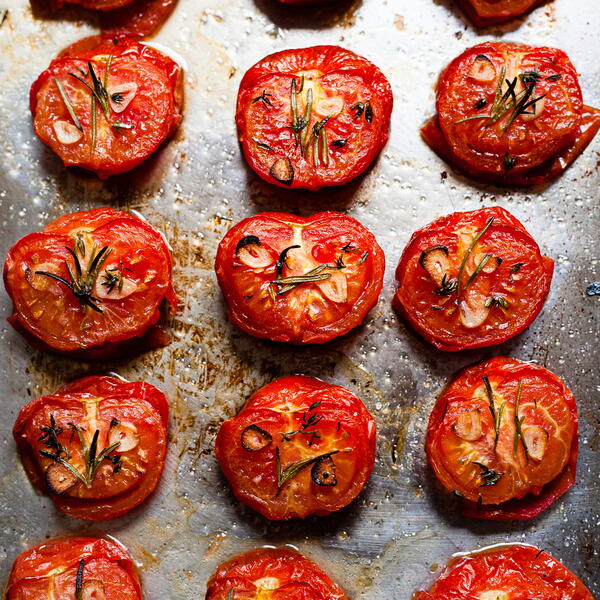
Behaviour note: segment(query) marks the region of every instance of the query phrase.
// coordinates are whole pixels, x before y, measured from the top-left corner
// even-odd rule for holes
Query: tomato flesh
[[[57,509],[71,516],[88,520],[102,520],[123,515],[146,499],[157,486],[165,461],[168,405],[163,394],[151,385],[139,382],[131,383],[108,377],[93,376],[84,378],[61,388],[52,395],[33,400],[22,409],[14,426],[13,433],[27,472],[34,485],[50,495]],[[118,442],[118,446],[108,453],[87,485],[78,479],[66,490],[54,489],[49,474],[54,467],[64,470],[64,460],[85,477],[92,459],[84,452],[91,446],[96,431],[96,456]]]
[[[117,9],[102,13],[100,18],[102,31],[106,36],[120,35],[146,37],[153,35],[161,26],[173,11],[178,0],[133,0]]]
[[[227,303],[230,321],[253,336],[294,343],[322,343],[344,334],[361,323],[376,302],[381,289],[385,262],[383,252],[372,234],[353,218],[335,212],[323,212],[307,218],[284,213],[262,213],[244,220],[229,230],[219,245],[215,266],[217,277]],[[240,245],[254,236],[259,242],[241,249]],[[248,254],[248,248],[260,254],[257,259]]]
[[[403,253],[396,272],[398,286],[393,305],[423,337],[440,349],[452,351],[489,346],[503,342],[524,330],[538,315],[548,295],[553,272],[553,260],[542,255],[538,246],[519,221],[502,208],[492,207],[442,217],[414,233]],[[437,247],[446,248],[447,264],[444,271],[446,287],[430,275],[423,264],[424,256]],[[457,284],[465,256],[466,261],[460,277],[460,290]],[[483,233],[471,248],[479,233],[485,229]]]
[[[127,38],[115,38],[111,41],[100,38],[89,38],[98,42],[96,47],[88,48],[88,38],[66,50],[40,75],[31,87],[30,102],[35,132],[63,161],[67,166],[74,165],[96,172],[101,178],[131,170],[149,157],[174,131],[181,120],[180,109],[180,88],[181,68],[172,60],[154,49]],[[107,93],[104,108],[88,86],[94,87],[93,74],[100,81]],[[73,109],[75,117],[70,114],[69,107]]]
[[[223,423],[216,440],[216,454],[222,469],[230,483],[237,498],[273,521],[295,517],[303,518],[311,514],[326,515],[347,505],[361,492],[374,466],[376,429],[373,419],[361,401],[347,389],[307,377],[295,376],[282,378],[263,387],[252,396],[237,416]],[[300,461],[315,459],[282,484],[278,482],[278,460],[281,475]],[[245,436],[249,428],[260,436],[263,442],[252,447],[247,445]]]
[[[565,53],[557,49],[496,42],[486,42],[465,51],[446,68],[440,77],[437,88],[437,115],[422,128],[423,137],[441,156],[474,177],[501,183],[524,185],[544,182],[564,171],[591,140],[600,126],[600,112],[584,107],[576,71]]]
[[[77,576],[83,560],[82,579],[82,590],[91,585],[98,589],[102,590],[106,598],[113,600],[142,600],[142,594],[139,582],[135,573],[133,562],[122,547],[113,541],[105,539],[86,537],[71,537],[51,540],[30,548],[18,556],[14,563],[7,586],[6,595],[7,600],[32,600],[40,598],[76,598]]]
[[[279,548],[260,548],[237,556],[221,565],[208,581],[207,586],[206,600],[338,600],[347,600],[343,590],[326,575],[318,566],[298,552],[288,547]]]
[[[463,8],[473,22],[479,27],[483,27],[494,24],[501,23],[511,20],[531,10],[545,1],[543,0],[458,0],[459,5]]]
[[[430,416],[426,446],[428,459],[440,482],[467,502],[470,516],[486,518],[502,518],[503,505],[511,501],[504,519],[529,518],[534,515],[529,497],[525,502],[523,514],[519,513],[517,501],[528,495],[535,497],[540,512],[565,492],[563,482],[568,476],[571,486],[574,479],[578,447],[578,425],[576,404],[571,392],[559,378],[542,367],[503,357],[496,357],[477,366],[466,369],[446,389],[436,404]],[[483,509],[480,515],[473,509],[472,502]],[[486,505],[493,505],[491,513],[486,511]],[[560,489],[553,483],[561,481]]]
[[[14,311],[10,321],[16,327],[51,350],[82,355],[87,351],[107,349],[112,345],[147,334],[160,317],[160,306],[165,299],[175,308],[177,300],[171,283],[171,260],[168,248],[161,234],[151,226],[137,217],[107,208],[72,214],[57,220],[40,233],[28,234],[9,250],[4,269],[5,286],[14,303]],[[82,273],[86,272],[103,248],[108,248],[100,258],[107,257],[93,280],[89,293],[92,299],[85,305],[66,284],[77,278],[77,265],[71,253],[75,253]],[[91,302],[98,310],[91,308]]]
[[[545,552],[533,546],[504,544],[465,555],[460,555],[451,561],[429,591],[419,592],[414,596],[414,600],[454,600],[468,598],[476,600],[511,600],[531,598],[537,598],[541,600],[593,600],[591,593],[577,577],[561,563]]]
[[[391,110],[393,101],[389,82],[375,65],[351,52],[335,46],[319,46],[310,48],[283,51],[269,56],[255,65],[245,74],[239,88],[236,119],[240,142],[247,161],[260,177],[271,183],[284,187],[314,189],[347,183],[366,169],[387,142]],[[283,178],[274,169],[276,161],[287,160],[292,172]]]

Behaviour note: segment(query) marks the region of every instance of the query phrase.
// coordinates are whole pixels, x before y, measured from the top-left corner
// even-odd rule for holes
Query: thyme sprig
[[[40,427],[41,435],[38,441],[43,441],[45,446],[51,450],[39,450],[40,455],[51,459],[65,467],[87,488],[91,488],[95,476],[103,461],[108,460],[117,466],[121,458],[108,456],[117,449],[120,444],[119,440],[98,452],[98,446],[99,429],[95,430],[91,443],[87,446],[82,434],[83,429],[72,423],[68,423],[71,430],[71,441],[76,434],[80,443],[84,460],[85,473],[83,473],[70,462],[71,457],[67,449],[58,441],[58,437],[65,431],[62,427],[57,426],[54,416],[50,414],[50,425]]]
[[[313,457],[307,458],[288,464],[285,468],[281,469],[281,462],[279,450],[277,446],[276,451],[277,490],[278,495],[285,483],[286,483],[295,477],[307,467],[324,458],[328,458],[340,452],[340,450],[336,450]]]
[[[504,297],[500,296],[494,296],[487,299],[484,305],[487,308],[492,308],[496,306],[499,306],[504,309],[508,309],[509,305],[507,301]]]
[[[103,275],[104,280],[101,285],[107,288],[107,294],[110,294],[117,286],[118,291],[122,293],[124,282],[123,271],[133,272],[130,268],[125,268],[122,261],[120,261],[119,266],[112,269],[106,269]]]
[[[96,280],[103,265],[112,251],[112,248],[105,246],[98,251],[96,245],[92,246],[90,260],[84,272],[78,254],[85,259],[85,247],[81,238],[77,238],[74,244],[74,249],[67,247],[65,248],[71,255],[73,259],[73,266],[65,259],[65,263],[69,275],[70,281],[53,273],[42,271],[36,271],[35,273],[51,278],[65,285],[73,294],[78,300],[82,309],[88,307],[99,313],[104,313],[98,304],[102,302],[97,298],[93,296],[93,290]]]
[[[364,115],[365,121],[371,124],[373,116],[373,110],[370,101],[364,102],[358,102],[349,108],[354,112],[354,120],[358,120]]]
[[[482,482],[479,487],[485,487],[489,486],[494,485],[500,480],[504,473],[499,473],[480,462],[476,461],[472,461],[472,463],[478,466],[482,471],[480,478]]]
[[[457,287],[457,280],[455,279],[448,278],[447,273],[442,276],[441,284],[439,289],[434,290],[434,294],[441,296],[449,296],[456,291]]]
[[[526,458],[526,462],[529,462],[529,451],[522,430],[522,425],[525,417],[519,415],[519,409],[522,387],[522,381],[520,381],[518,387],[514,410],[514,423],[515,429],[513,445],[513,455],[516,456],[518,449],[519,440],[521,440]]]
[[[252,99],[252,105],[260,101],[269,112],[273,106],[271,98],[275,97],[270,93],[266,92],[264,89],[260,95]]]
[[[501,427],[502,418],[506,403],[503,401],[498,410],[496,410],[495,401],[495,396],[487,375],[483,375],[483,379],[489,401],[489,408],[493,418],[495,435],[494,438],[494,453],[496,453],[497,444]]]
[[[314,411],[321,403],[321,401],[317,401],[311,405],[303,415],[302,423],[300,428],[294,431],[280,434],[283,436],[283,440],[290,441],[293,436],[297,434],[318,434],[317,430],[311,431],[306,431],[311,427],[315,426],[323,419],[323,415]]]

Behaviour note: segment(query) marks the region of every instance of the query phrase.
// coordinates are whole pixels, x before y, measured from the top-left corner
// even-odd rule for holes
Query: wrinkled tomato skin
[[[571,392],[561,379],[543,367],[506,357],[496,357],[481,364],[465,369],[446,388],[436,403],[430,417],[427,431],[426,450],[429,463],[441,484],[449,491],[459,491],[464,516],[491,520],[522,520],[536,517],[568,491],[575,482],[578,451],[578,419],[576,402]],[[547,435],[546,450],[539,461],[526,455],[520,437],[514,453],[514,440],[517,435],[514,424],[514,405],[520,381],[522,384],[518,417],[523,417],[522,427],[526,431],[532,425],[543,425]],[[468,411],[477,411],[481,418],[483,432],[481,439],[469,446],[456,432],[456,417]],[[464,488],[464,465],[477,460],[502,475],[496,484],[484,486],[478,479],[478,488],[474,483]],[[493,439],[495,430],[483,379],[485,374],[494,390],[496,411],[501,410],[500,431],[495,451]],[[505,486],[513,481],[514,498],[498,503],[489,500],[497,493],[507,494]],[[542,414],[551,414],[555,421],[544,419]],[[456,457],[469,457],[459,464]],[[482,467],[476,467],[477,476]],[[481,501],[474,501],[478,494]]]
[[[165,140],[173,135],[182,119],[182,69],[175,61],[153,48],[126,37],[93,36],[79,41],[67,47],[33,83],[30,92],[30,108],[35,132],[63,161],[66,166],[77,166],[94,172],[102,179],[131,170],[147,159]],[[91,93],[85,85],[69,73],[88,73],[88,61],[92,63],[95,72],[99,78],[104,78],[108,58],[112,54],[108,80],[108,93],[111,98],[111,83],[117,90],[121,84],[135,84],[137,87],[133,97],[121,112],[115,112],[112,104],[109,110],[110,123],[120,122],[134,127],[117,129],[109,125],[98,105],[96,109],[97,140],[93,147],[93,127],[91,105]],[[60,81],[78,118],[83,130],[78,141],[66,144],[58,138],[55,126],[58,122],[74,123],[56,84],[56,78]]]
[[[446,351],[457,351],[497,345],[519,334],[529,326],[541,311],[549,292],[554,268],[553,260],[542,255],[537,244],[524,227],[512,214],[500,207],[490,207],[467,212],[457,212],[438,219],[414,233],[403,252],[396,271],[398,286],[393,302],[394,308],[417,332],[438,349]],[[504,259],[492,274],[479,273],[472,286],[478,281],[491,281],[487,295],[492,298],[495,292],[507,299],[509,306],[505,311],[499,306],[491,306],[485,321],[479,327],[467,327],[461,319],[459,310],[455,308],[456,292],[446,296],[437,295],[439,288],[430,278],[420,262],[422,252],[437,245],[445,245],[455,259],[451,278],[457,278],[460,260],[466,252],[466,243],[461,243],[461,231],[469,240],[493,217],[492,224],[471,253],[472,258],[478,256],[484,251]],[[469,269],[473,270],[474,260],[469,259],[469,268],[463,272],[462,280],[463,290],[468,278]],[[510,272],[514,265],[520,262],[524,263],[517,273]],[[432,308],[439,305],[446,306],[446,311]]]
[[[437,114],[421,128],[422,137],[441,157],[473,178],[500,184],[525,186],[547,183],[562,173],[589,144],[600,127],[600,111],[584,105],[576,71],[566,54],[558,49],[497,42],[487,42],[466,50],[442,72],[437,85]],[[536,71],[537,77],[532,97],[543,97],[539,116],[527,121],[519,114],[509,126],[512,109],[507,111],[493,125],[485,118],[472,119],[477,115],[490,115],[492,108],[499,78],[506,67],[505,78],[512,82],[517,77],[517,84],[523,91],[522,73]],[[493,66],[496,79],[480,81],[470,74],[479,56],[486,57]],[[482,109],[476,105],[481,101],[487,102]]]
[[[289,547],[259,548],[237,556],[220,565],[207,583],[207,591],[204,600],[227,600],[234,588],[232,600],[256,600],[260,598],[266,600],[348,600],[340,586],[335,583],[314,563],[295,550]],[[267,579],[273,587],[260,589],[260,582]]]
[[[451,560],[429,591],[416,592],[412,600],[453,600],[465,598],[480,598],[487,592],[498,592],[499,598],[537,598],[545,600],[593,600],[593,596],[577,576],[549,554],[533,546],[521,544],[503,544],[467,554],[460,554]]]
[[[245,219],[231,228],[219,244],[215,264],[217,278],[227,304],[229,318],[232,323],[247,333],[256,337],[296,344],[323,343],[345,334],[363,322],[368,312],[375,306],[382,288],[385,265],[385,257],[374,236],[356,220],[343,214],[328,211],[305,217],[284,213],[261,213]],[[321,291],[323,282],[305,282],[288,292],[272,297],[268,291],[277,277],[276,259],[284,249],[298,244],[303,247],[289,251],[282,274],[286,276],[301,274],[326,263],[330,264],[343,255],[347,268],[337,271],[329,270],[332,278],[341,277],[347,286],[346,295],[332,299]],[[238,245],[245,236],[258,236],[271,256],[270,264],[264,269],[251,269],[239,260],[236,251]],[[340,248],[351,243],[352,252],[343,252]]]
[[[32,400],[20,412],[13,428],[13,434],[25,469],[34,486],[50,496],[57,510],[73,517],[93,521],[111,519],[124,515],[148,498],[158,485],[165,461],[168,423],[168,403],[163,393],[153,386],[144,382],[127,382],[113,377],[91,376],[79,379],[59,388],[54,394]],[[107,462],[103,470],[99,470],[89,491],[79,483],[62,494],[54,493],[46,482],[46,470],[54,461],[38,453],[49,449],[40,438],[40,426],[48,426],[51,414],[64,432],[57,437],[73,458],[82,454],[77,436],[71,437],[70,422],[86,431],[90,439],[96,426],[100,431],[98,452],[109,445],[107,437],[112,429],[109,425],[113,419],[135,426],[140,440],[134,449],[119,453],[118,448],[110,456],[121,455],[122,466],[116,474],[111,472],[114,468]],[[90,409],[98,425],[90,427]]]
[[[316,46],[310,48],[287,50],[267,56],[248,70],[242,79],[238,94],[236,118],[239,139],[245,158],[252,169],[265,181],[282,187],[316,190],[329,186],[346,184],[367,169],[387,142],[393,99],[389,82],[377,67],[362,57],[337,46]],[[294,78],[299,87],[302,73],[306,74],[304,91],[298,96],[298,116],[303,117],[309,87],[313,86],[314,106],[309,127],[330,115],[329,121],[323,126],[327,136],[329,164],[315,166],[311,147],[304,156],[289,126],[291,122],[291,83]],[[271,174],[271,167],[276,160],[286,158],[291,161],[294,173],[291,181],[279,181]],[[367,122],[364,111],[359,119],[351,107],[367,101],[371,103],[372,114],[371,122]],[[270,106],[256,100],[264,91],[270,94]],[[319,108],[336,97],[336,108]],[[266,144],[271,150],[258,147],[258,143]],[[333,142],[344,143],[341,147],[330,146]]]
[[[119,8],[101,14],[101,29],[106,36],[123,35],[146,38],[156,33],[174,10],[177,4],[177,0],[134,0]]]
[[[30,600],[48,597],[49,588],[54,598],[75,598],[76,581],[80,560],[84,559],[83,584],[90,580],[99,581],[103,587],[107,598],[114,600],[142,600],[142,592],[133,562],[122,546],[113,540],[89,537],[64,537],[50,540],[37,545],[21,553],[14,562],[6,589],[6,600]]]
[[[13,313],[8,319],[12,326],[37,348],[79,358],[101,359],[129,354],[165,345],[169,340],[168,335],[157,323],[161,313],[161,307],[166,300],[174,311],[178,305],[172,282],[172,268],[170,251],[161,233],[149,224],[133,215],[108,208],[101,208],[66,215],[49,224],[42,232],[29,234],[20,240],[9,250],[4,267],[4,284],[14,304]],[[73,266],[74,261],[66,248],[74,249],[76,236],[81,233],[84,237],[89,251],[94,243],[98,250],[105,245],[112,249],[105,264],[105,269],[119,264],[116,259],[122,261],[124,278],[135,286],[133,291],[125,297],[112,299],[109,292],[101,303],[104,313],[81,308],[78,300],[64,284],[36,273],[36,267],[42,271],[51,270],[68,281],[70,277],[65,262]],[[93,290],[104,289],[102,283],[105,271],[100,270]]]
[[[345,388],[308,377],[293,376],[282,378],[268,384],[252,395],[238,415],[222,424],[216,440],[216,454],[222,469],[238,499],[271,520],[281,520],[296,517],[304,518],[311,514],[326,515],[342,508],[354,500],[364,487],[372,471],[375,459],[376,427],[373,419],[360,399]],[[296,461],[314,457],[330,452],[344,450],[331,457],[335,464],[337,483],[332,486],[319,485],[311,478],[310,465],[278,490],[276,464],[276,448],[279,453],[282,469]],[[242,433],[249,426],[257,426],[272,436],[272,441],[266,448],[251,452],[242,446]],[[310,416],[315,420],[314,425],[306,428],[307,433],[298,433],[285,440],[282,433],[298,431]]]
[[[502,23],[512,20],[530,11],[546,0],[458,0],[458,3],[477,27],[486,27],[490,25]]]

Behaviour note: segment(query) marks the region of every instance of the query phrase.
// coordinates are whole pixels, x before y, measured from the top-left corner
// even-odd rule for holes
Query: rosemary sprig
[[[349,108],[356,113],[354,115],[354,120],[357,120],[363,116],[368,123],[372,123],[373,113],[372,107],[369,100],[365,102],[358,102]]]
[[[300,460],[289,464],[282,471],[280,456],[278,447],[277,446],[276,451],[277,484],[278,488],[277,493],[279,493],[285,484],[296,476],[307,467],[313,464],[320,459],[330,457],[340,452],[339,450],[336,450],[313,457]]]
[[[468,279],[464,287],[465,291],[471,283],[477,276],[486,265],[493,256],[491,253],[486,253],[482,259]]]
[[[513,455],[516,456],[518,449],[519,438],[521,441],[525,452],[526,462],[529,462],[529,452],[522,430],[522,425],[525,417],[519,417],[519,407],[522,388],[522,381],[520,381],[518,386],[516,400],[515,399],[514,418],[514,423],[515,429],[513,447]]]
[[[495,402],[495,396],[487,375],[483,375],[483,379],[489,401],[489,408],[493,418],[495,434],[494,441],[494,454],[496,451],[499,435],[501,427],[502,417],[505,407],[505,400],[501,404],[498,411],[496,411]]]
[[[104,280],[102,283],[103,286],[107,288],[107,293],[110,294],[116,286],[119,292],[122,292],[124,283],[123,271],[133,272],[132,270],[124,267],[124,266],[121,260],[119,266],[112,269],[106,269],[103,275]]]
[[[267,144],[259,141],[255,139],[253,139],[253,140],[257,147],[268,151],[273,151],[273,148],[271,147]]]
[[[85,255],[85,248],[82,249],[82,243],[76,241],[73,249],[66,247],[67,250],[73,258],[73,267],[69,262],[65,260],[65,264],[70,277],[70,281],[52,273],[41,271],[36,271],[36,273],[53,279],[61,283],[67,287],[79,301],[81,308],[84,309],[88,307],[97,312],[102,313],[103,311],[98,305],[101,301],[92,295],[95,282],[102,267],[113,249],[105,246],[96,253],[96,246],[92,247],[91,258],[84,273],[78,255],[79,252],[84,259]]]
[[[67,93],[62,83],[59,79],[55,77],[54,80],[56,84],[62,99],[73,122],[73,123],[78,130],[83,133],[83,128],[69,98]]]
[[[478,242],[485,233],[489,228],[494,221],[495,217],[490,217],[484,226],[476,235],[469,246],[461,262],[457,278],[456,292],[457,296],[456,301],[457,305],[460,305],[461,281],[462,275],[469,257]]]
[[[82,589],[83,585],[83,575],[85,563],[85,559],[81,559],[79,562],[76,578],[75,592],[75,596],[76,600],[83,600],[83,593]]]
[[[489,486],[494,485],[500,480],[504,473],[499,473],[480,462],[472,461],[472,465],[473,463],[482,469],[482,473],[480,475],[480,479],[484,482],[480,484],[480,487],[485,487]]]
[[[442,276],[441,284],[440,288],[434,291],[433,293],[440,296],[449,296],[456,291],[457,287],[457,280],[448,278],[447,273]]]

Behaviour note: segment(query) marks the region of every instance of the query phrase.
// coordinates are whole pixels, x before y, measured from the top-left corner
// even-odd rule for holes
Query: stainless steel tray
[[[562,560],[600,597],[600,463],[598,298],[584,295],[586,284],[600,280],[599,137],[560,179],[545,189],[519,191],[476,185],[453,172],[420,141],[418,127],[433,111],[433,85],[441,68],[464,48],[485,39],[505,39],[564,47],[579,70],[586,102],[600,106],[600,67],[597,59],[600,4],[597,0],[557,0],[506,26],[476,32],[449,0],[340,0],[326,7],[297,10],[265,0],[183,0],[156,39],[181,54],[188,64],[186,116],[178,136],[140,169],[105,183],[80,172],[68,171],[33,134],[28,107],[28,87],[61,47],[96,30],[93,18],[74,8],[54,16],[21,0],[8,0],[9,16],[0,28],[0,149],[2,160],[0,191],[2,257],[13,241],[66,212],[103,205],[137,210],[165,231],[175,250],[175,279],[184,307],[171,321],[174,339],[170,346],[130,360],[105,365],[82,363],[40,353],[27,346],[3,320],[11,311],[6,293],[0,294],[2,352],[0,382],[3,399],[0,442],[0,581],[4,581],[17,553],[50,536],[72,533],[109,533],[122,540],[139,563],[147,600],[170,598],[190,600],[203,597],[207,577],[224,558],[262,544],[294,544],[324,567],[354,599],[409,598],[414,590],[428,583],[453,552],[508,540],[535,543]],[[459,368],[500,353],[538,362],[565,378],[579,400],[581,447],[578,480],[573,490],[539,518],[525,524],[465,521],[434,484],[423,453],[424,430],[430,409],[440,388]],[[363,326],[342,339],[317,347],[295,348],[252,339],[229,325],[212,268],[217,242],[233,222],[258,211],[277,209],[308,213],[323,209],[347,210],[375,233],[388,258],[384,294]],[[390,144],[366,175],[345,188],[309,193],[283,191],[259,181],[243,162],[236,138],[233,116],[238,83],[246,68],[271,51],[320,43],[341,44],[375,61],[392,82],[395,100]],[[314,375],[349,387],[364,400],[379,424],[378,459],[372,479],[358,501],[332,517],[272,524],[235,502],[213,456],[213,441],[220,422],[235,412],[253,390],[273,378],[290,373]],[[158,492],[136,512],[111,522],[89,524],[58,515],[48,498],[35,494],[17,459],[10,429],[20,407],[31,397],[50,392],[67,379],[108,370],[153,383],[169,394],[172,408],[171,443],[166,470]],[[524,334],[496,348],[450,355],[438,352],[409,331],[392,312],[393,272],[403,246],[416,228],[445,213],[496,204],[506,207],[522,220],[557,266],[552,291],[542,314]]]

